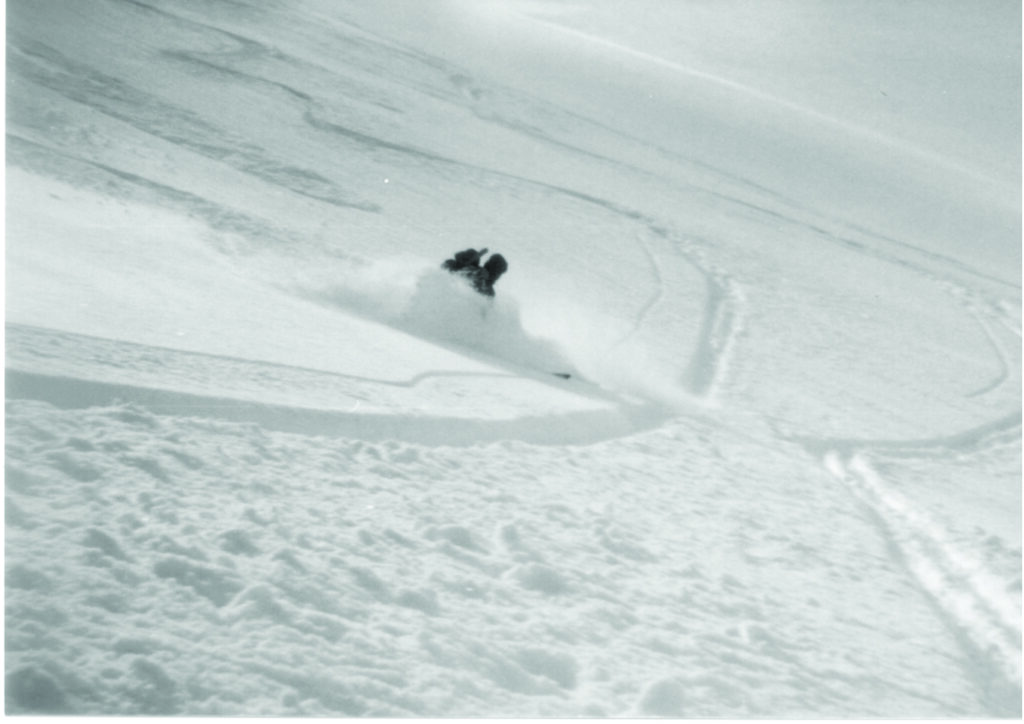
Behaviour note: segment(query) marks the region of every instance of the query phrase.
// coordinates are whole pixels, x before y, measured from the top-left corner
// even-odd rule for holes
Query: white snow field
[[[12,0],[7,3],[6,266],[6,711],[10,714],[465,717],[1021,717],[1021,14],[1020,2],[529,0]],[[492,303],[438,267],[445,257],[470,246],[503,253],[511,264]]]

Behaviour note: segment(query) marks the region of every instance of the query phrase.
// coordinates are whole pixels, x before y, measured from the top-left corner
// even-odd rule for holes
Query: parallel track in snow
[[[833,450],[825,455],[824,466],[839,481],[872,513],[895,558],[904,566],[936,608],[967,654],[966,668],[993,705],[1010,709],[1015,700],[1019,706],[1021,673],[1021,630],[1019,605],[1007,594],[1005,585],[978,560],[957,548],[943,527],[887,483],[874,469],[866,457],[859,453],[849,457]]]
[[[742,291],[728,278],[705,272],[705,279],[707,287],[707,298],[704,317],[697,343],[684,376],[687,388],[698,397],[713,399],[718,386],[725,373],[741,327],[740,312],[743,302]]]

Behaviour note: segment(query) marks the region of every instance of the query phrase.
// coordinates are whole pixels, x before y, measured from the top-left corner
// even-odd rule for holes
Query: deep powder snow
[[[7,714],[284,716],[828,718],[1019,717],[1021,713],[1020,3],[1009,3],[578,2],[223,2],[17,0],[8,3],[5,517],[5,703]],[[501,252],[511,264],[490,301],[439,268],[443,259],[469,246]]]

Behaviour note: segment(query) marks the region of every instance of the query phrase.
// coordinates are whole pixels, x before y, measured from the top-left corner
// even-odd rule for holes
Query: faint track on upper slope
[[[145,177],[8,132],[6,136],[8,163],[67,182],[71,181],[87,188],[101,188],[107,191],[116,184],[120,187],[119,191],[127,198],[180,210],[200,218],[213,229],[237,234],[248,239],[258,238],[285,244],[296,244],[300,239],[293,233],[276,225],[271,221],[216,202],[187,190]]]
[[[262,148],[180,106],[169,103],[154,95],[67,57],[55,49],[34,40],[19,40],[16,35],[8,47],[12,72],[75,103],[99,112],[152,136],[271,184],[285,188],[293,193],[342,208],[374,213],[382,211],[377,204],[360,199],[320,173],[274,159]]]
[[[828,126],[840,129],[852,136],[869,139],[892,152],[902,153],[912,157],[926,159],[945,168],[949,168],[977,182],[986,182],[991,180],[984,171],[970,167],[947,158],[925,147],[908,143],[847,119],[822,112],[809,105],[796,102],[753,86],[682,63],[651,54],[608,39],[549,20],[523,13],[519,17],[573,38],[614,51],[619,54],[639,59],[647,63],[724,88],[770,105],[779,107]]]

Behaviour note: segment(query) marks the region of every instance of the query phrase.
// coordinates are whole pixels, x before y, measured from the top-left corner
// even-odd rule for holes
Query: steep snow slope
[[[723,5],[584,2],[210,2],[22,0],[8,4],[6,439],[6,704],[8,713],[500,716],[1020,716],[1020,7],[987,2],[969,24],[954,6],[807,3],[801,11]],[[466,246],[489,246],[512,263],[492,305],[437,269],[440,260]],[[891,105],[863,92],[864,70],[886,75]],[[822,23],[836,13],[849,29],[836,58]],[[801,42],[752,43],[758,27]],[[958,100],[940,102],[928,63]],[[896,59],[872,66],[881,47]]]

